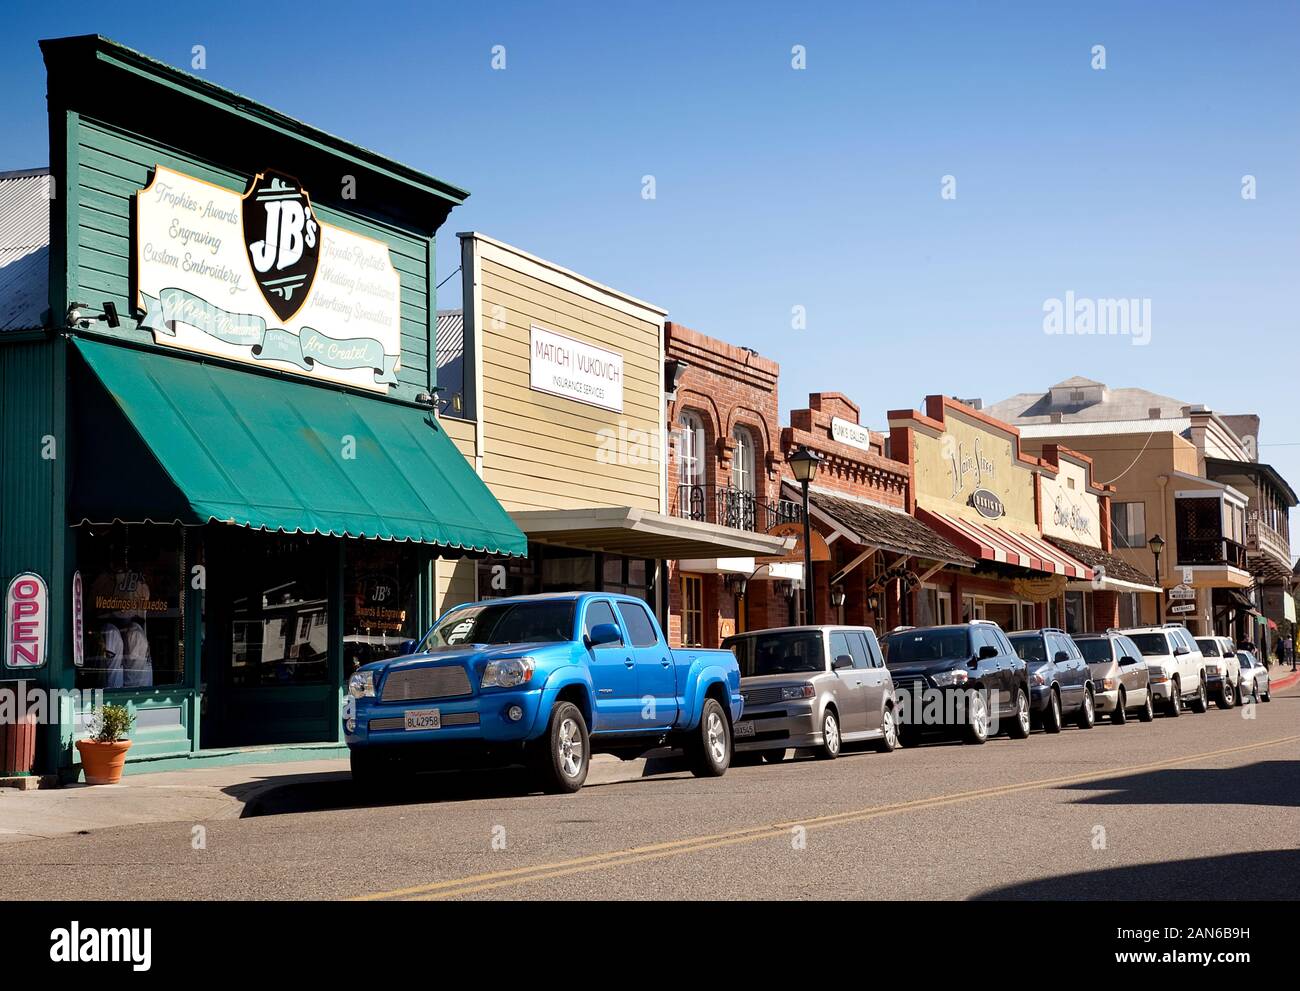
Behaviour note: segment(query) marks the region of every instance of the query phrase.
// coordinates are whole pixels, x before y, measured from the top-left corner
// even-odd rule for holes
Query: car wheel
[[[1265,688],[1265,690],[1261,693],[1260,697],[1263,702],[1271,702],[1271,683],[1270,686]]]
[[[1085,688],[1085,697],[1078,716],[1076,722],[1077,727],[1081,729],[1091,729],[1095,724],[1095,702],[1091,688]]]
[[[570,702],[561,702],[553,708],[546,733],[535,742],[535,772],[542,790],[548,793],[560,794],[577,792],[584,784],[589,769],[590,746],[587,726],[580,710]]]
[[[1235,691],[1229,680],[1225,677],[1223,686],[1216,701],[1217,707],[1221,709],[1232,709],[1235,703]]]
[[[1124,725],[1127,721],[1127,699],[1125,690],[1121,687],[1118,692],[1116,708],[1111,716],[1111,720],[1114,725]]]
[[[774,764],[784,762],[789,752],[785,749],[780,749],[778,750],[768,750],[762,752],[762,758],[765,762]]]
[[[1182,707],[1181,682],[1176,676],[1171,682],[1170,693],[1170,699],[1167,708],[1167,715],[1174,717],[1179,717],[1182,713]]]
[[[898,734],[893,707],[886,707],[883,711],[881,719],[882,736],[876,745],[877,751],[883,753],[893,752],[898,747]]]
[[[1139,720],[1142,722],[1152,722],[1155,716],[1154,709],[1153,696],[1150,684],[1148,684],[1147,689],[1145,707],[1139,712]]]
[[[1028,696],[1023,688],[1018,686],[1016,690],[1016,708],[1014,717],[1008,727],[1008,735],[1013,739],[1024,739],[1030,736],[1031,721]]]
[[[828,708],[824,714],[822,727],[823,743],[817,750],[818,756],[823,759],[832,760],[838,757],[842,744],[837,716],[834,709]]]
[[[969,744],[980,745],[986,742],[988,737],[989,717],[987,703],[984,692],[978,689],[968,689],[966,695],[966,719],[965,742]]]
[[[715,699],[706,697],[701,714],[700,723],[691,738],[691,743],[687,750],[692,772],[696,777],[719,777],[725,773],[731,762],[733,744],[730,724],[721,704]]]
[[[1196,713],[1201,714],[1208,711],[1208,696],[1206,684],[1203,678],[1199,681],[1197,693],[1190,704],[1191,710]]]
[[[1042,718],[1043,728],[1045,732],[1053,734],[1061,732],[1062,726],[1062,717],[1060,699],[1057,691],[1053,688],[1049,693],[1049,700],[1047,708]]]

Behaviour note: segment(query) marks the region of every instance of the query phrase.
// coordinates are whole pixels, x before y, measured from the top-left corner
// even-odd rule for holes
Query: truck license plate
[[[440,729],[440,709],[420,709],[418,710],[406,710],[405,715],[405,731],[434,730]]]
[[[736,738],[750,738],[755,736],[755,728],[753,720],[737,722],[734,726],[734,734]]]

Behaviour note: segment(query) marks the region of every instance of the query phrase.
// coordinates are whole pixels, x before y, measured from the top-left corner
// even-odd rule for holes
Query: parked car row
[[[452,609],[402,656],[362,665],[351,678],[342,720],[355,780],[362,785],[390,784],[410,770],[489,763],[525,763],[545,791],[574,792],[585,782],[593,751],[629,759],[658,751],[679,751],[697,776],[719,776],[734,762],[783,761],[794,751],[834,760],[846,745],[864,743],[886,753],[933,735],[958,735],[977,745],[1004,729],[1012,739],[1027,739],[1033,727],[1057,734],[1067,725],[1091,729],[1100,714],[1117,724],[1152,720],[1158,707],[1170,715],[1206,711],[1211,697],[1224,709],[1239,699],[1270,700],[1269,669],[1251,654],[1218,637],[1196,639],[1180,624],[1072,636],[1053,627],[1007,633],[988,620],[925,628],[899,627],[880,640],[872,628],[825,625],[760,630],[729,637],[720,650],[672,649],[646,603],[632,596],[583,592],[523,596],[473,603]]]

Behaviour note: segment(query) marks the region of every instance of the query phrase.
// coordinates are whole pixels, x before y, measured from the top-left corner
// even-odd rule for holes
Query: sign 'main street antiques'
[[[320,221],[302,185],[291,177],[270,170],[255,177],[245,195],[160,166],[149,185],[137,193],[136,238],[139,306],[145,311],[144,323],[157,343],[379,392],[394,384],[400,360],[400,279],[384,243]]]

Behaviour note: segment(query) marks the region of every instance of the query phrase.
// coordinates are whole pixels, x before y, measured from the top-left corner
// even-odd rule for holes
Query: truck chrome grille
[[[468,676],[464,668],[457,664],[437,667],[420,667],[398,670],[389,674],[383,686],[382,701],[387,702],[459,697],[472,694]]]

